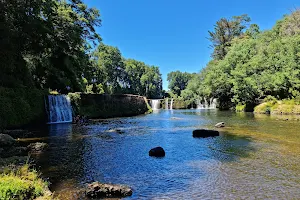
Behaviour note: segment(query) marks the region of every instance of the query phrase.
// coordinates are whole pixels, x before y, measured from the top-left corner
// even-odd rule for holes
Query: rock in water
[[[163,148],[161,147],[156,147],[152,149],[149,151],[149,156],[158,157],[164,157],[165,156],[165,152]]]
[[[108,184],[104,184],[97,182],[93,182],[87,186],[86,192],[86,196],[90,198],[100,198],[107,197],[114,198],[130,196],[132,195],[132,190],[128,186],[120,185]]]
[[[48,144],[39,142],[35,142],[37,143],[32,143],[27,146],[28,150],[32,153],[39,153],[43,151],[47,148],[48,148]]]
[[[0,146],[3,147],[8,147],[12,146],[16,143],[15,139],[13,139],[10,135],[4,134],[0,134]]]
[[[225,122],[220,122],[216,124],[215,127],[220,128],[225,127]]]
[[[218,131],[212,130],[200,129],[196,129],[198,130],[194,130],[193,133],[193,137],[200,137],[204,138],[209,137],[215,137],[220,135]]]

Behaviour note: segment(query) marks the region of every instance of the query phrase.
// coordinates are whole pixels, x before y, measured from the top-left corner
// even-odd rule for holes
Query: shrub
[[[81,114],[80,113],[80,106],[81,98],[80,93],[69,93],[68,96],[70,98],[71,104],[73,110],[75,115]]]
[[[246,105],[239,104],[235,106],[237,107],[235,108],[236,112],[245,112],[246,110]]]
[[[48,183],[40,178],[36,171],[29,168],[27,164],[19,168],[10,167],[5,170],[0,176],[0,199],[18,199],[22,200],[29,199],[34,199],[41,196],[46,195],[50,195],[48,188]]]

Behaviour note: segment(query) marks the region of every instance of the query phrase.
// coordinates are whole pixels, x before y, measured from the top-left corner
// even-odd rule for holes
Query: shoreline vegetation
[[[19,200],[25,199],[30,200],[34,199],[41,200],[51,200],[55,199],[52,194],[48,187],[49,183],[41,178],[37,171],[33,169],[31,169],[29,165],[27,164],[20,166],[14,166],[12,165],[2,168],[0,176],[0,199],[21,199]]]
[[[283,100],[276,100],[264,102],[260,104],[254,108],[254,113],[262,114],[281,115],[300,115],[300,99],[298,98],[299,99]]]
[[[218,99],[220,110],[225,110],[232,109],[241,112],[246,111],[251,113],[260,102],[258,101],[266,98],[278,100],[274,105],[265,102],[256,108],[256,112],[276,114],[299,114],[298,107],[295,103],[300,97],[300,28],[299,24],[300,18],[300,10],[296,9],[276,22],[273,28],[269,30],[261,30],[257,24],[252,23],[248,15],[233,16],[232,18],[223,18],[217,21],[212,31],[209,31],[209,39],[213,48],[212,59],[199,73],[190,74],[185,72],[176,71],[168,74],[170,96],[176,101],[183,101],[182,105],[190,105],[199,101],[203,104],[213,98]]]

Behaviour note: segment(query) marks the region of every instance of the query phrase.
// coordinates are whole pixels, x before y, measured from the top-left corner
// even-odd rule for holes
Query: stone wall
[[[126,95],[128,94],[120,95],[93,94],[72,93],[68,94],[71,99],[72,106],[75,116],[77,114],[86,116],[90,118],[103,118],[120,117],[133,116],[147,113],[151,108],[148,103],[146,98],[141,96],[135,95]]]

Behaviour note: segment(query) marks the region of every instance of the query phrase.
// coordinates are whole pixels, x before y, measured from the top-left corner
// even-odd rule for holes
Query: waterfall
[[[173,97],[171,100],[170,106],[170,110],[174,109],[173,108]]]
[[[215,98],[210,98],[210,108],[212,109],[216,109],[217,107],[217,99]]]
[[[204,109],[204,106],[201,102],[201,100],[197,100],[197,109]]]
[[[169,108],[168,102],[168,98],[166,98],[165,101],[165,109],[168,110]]]
[[[209,102],[204,98],[204,101],[198,100],[197,101],[197,109],[216,109],[217,107],[217,99],[215,98],[211,98],[210,97]]]
[[[49,124],[58,123],[71,123],[72,121],[72,109],[69,97],[68,97],[65,95],[48,95],[48,106]]]
[[[204,99],[204,108],[209,108],[209,105],[206,99]]]
[[[150,99],[151,106],[153,110],[157,110],[160,109],[160,100],[158,99],[159,100],[152,99],[151,101]]]

